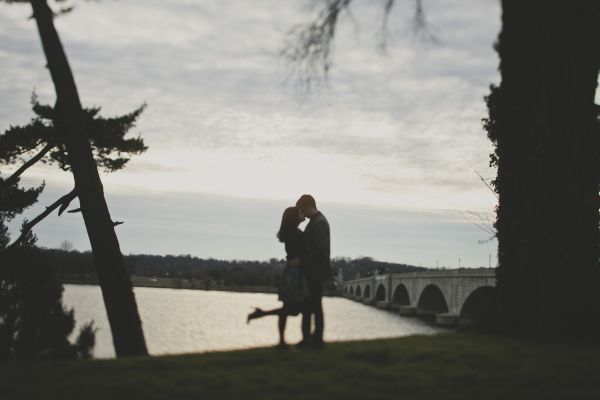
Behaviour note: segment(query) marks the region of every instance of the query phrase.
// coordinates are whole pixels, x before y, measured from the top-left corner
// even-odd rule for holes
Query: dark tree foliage
[[[70,170],[69,160],[63,134],[57,126],[55,110],[49,105],[39,104],[36,94],[32,94],[32,108],[35,116],[27,125],[11,126],[0,137],[0,162],[7,164],[14,164],[18,162],[27,162],[26,155],[36,152],[38,154],[43,153],[39,159],[43,163],[56,163],[62,169],[66,171]],[[110,118],[105,118],[99,115],[101,109],[97,107],[83,109],[83,117],[85,128],[89,135],[90,143],[97,165],[107,172],[112,172],[123,168],[131,155],[143,153],[147,148],[140,137],[124,139],[124,136],[134,127],[137,120],[145,108],[145,104],[130,113],[121,116]]]
[[[44,184],[33,188],[25,188],[19,187],[20,177],[5,180],[0,177],[0,251],[6,249],[10,241],[10,235],[6,224],[20,214],[27,208],[36,203],[39,195],[44,188]],[[22,240],[25,244],[30,237],[25,231]],[[3,161],[0,158],[0,163]]]
[[[19,187],[19,179],[14,179],[12,183],[7,182],[0,177],[0,212],[8,221],[17,215],[22,213],[25,209],[36,203],[38,196],[44,188],[44,183],[37,187],[27,189]],[[0,157],[0,163],[3,161]]]
[[[213,281],[223,285],[276,287],[278,276],[281,272],[286,261],[274,258],[266,261],[206,259],[184,255],[156,255],[138,254],[124,256],[125,264],[131,274],[142,277],[172,278]],[[56,274],[65,277],[86,278],[93,278],[95,274],[92,255],[88,252],[68,251],[57,249],[40,249],[49,268]],[[352,279],[358,275],[371,274],[376,271],[385,272],[412,272],[423,271],[428,269],[405,264],[393,263],[378,261],[368,257],[353,258],[340,257],[332,259],[331,265],[334,276],[341,268],[345,280]]]
[[[343,269],[343,274],[344,280],[349,280],[358,277],[371,275],[376,272],[381,273],[398,273],[411,272],[426,271],[427,268],[415,266],[407,264],[377,261],[370,257],[349,258],[342,257],[332,259],[332,269],[335,275],[339,269]]]
[[[10,239],[8,231],[8,227],[6,225],[5,219],[0,213],[0,249],[5,249],[9,243]]]
[[[74,344],[67,340],[74,327],[73,310],[66,310],[62,304],[62,285],[54,279],[54,273],[50,268],[42,252],[35,247],[36,237],[30,230],[24,231],[18,246],[7,249],[10,239],[6,223],[20,214],[28,207],[35,203],[43,185],[37,188],[26,189],[18,187],[19,177],[6,186],[5,181],[0,182],[0,242],[0,360],[13,359],[29,359],[90,357],[95,343],[95,332],[92,322],[84,326]],[[22,225],[27,226],[27,220]]]
[[[95,331],[92,321],[82,327],[74,344],[68,339],[75,326],[73,310],[66,310],[62,303],[62,285],[57,282],[42,253],[35,246],[36,237],[30,231],[26,239],[17,248],[6,250],[8,239],[7,230],[0,216],[0,263],[3,267],[0,271],[0,360],[17,359],[33,360],[52,358],[90,358],[95,344]]]
[[[0,208],[7,218],[12,218],[37,201],[38,196],[44,188],[44,183],[35,188],[25,189],[18,187],[20,177],[26,170],[38,162],[56,164],[65,171],[70,170],[68,153],[62,134],[55,121],[56,113],[50,105],[40,104],[34,92],[32,96],[32,107],[35,117],[26,125],[9,127],[0,137],[0,164],[8,165],[21,164],[19,168],[6,178],[0,177]],[[112,172],[122,169],[132,156],[144,152],[147,148],[140,136],[126,139],[125,136],[133,127],[146,106],[144,104],[130,113],[112,118],[105,118],[99,115],[100,107],[88,108],[83,110],[85,128],[90,134],[90,143],[96,164],[106,172]],[[61,207],[59,215],[77,195],[73,192],[61,203],[57,202],[52,209],[48,208],[44,213],[25,227],[29,231],[55,208]],[[19,208],[16,204],[24,206]]]
[[[28,228],[57,207],[61,213],[76,196],[79,200],[80,208],[92,248],[97,271],[117,356],[146,355],[147,350],[137,306],[130,281],[125,270],[119,244],[105,198],[102,184],[94,156],[104,160],[103,168],[117,169],[125,165],[121,155],[114,159],[106,157],[115,143],[113,137],[107,138],[100,122],[100,135],[95,135],[90,121],[94,120],[98,111],[86,110],[82,107],[74,77],[63,46],[54,23],[55,15],[71,11],[70,7],[64,7],[57,12],[52,11],[46,0],[29,0],[37,27],[48,70],[56,93],[55,107],[39,106],[36,111],[39,118],[27,131],[35,140],[43,131],[54,133],[45,129],[44,121],[51,121],[60,144],[48,142],[45,147],[7,179],[12,180],[58,145],[63,145],[66,152],[54,151],[54,160],[63,165],[68,164],[74,178],[75,188],[56,202],[30,224]],[[121,141],[120,145],[144,146],[140,143]],[[141,109],[124,119],[135,120]],[[127,125],[127,121],[112,121],[117,125]],[[7,0],[10,3],[24,1]],[[61,159],[62,154],[66,154],[66,159]],[[126,131],[120,128],[116,133]]]
[[[502,28],[496,48],[500,58],[501,84],[492,87],[487,100],[489,116],[483,123],[495,148],[490,164],[497,167],[497,177],[493,183],[499,198],[497,213],[498,260],[497,283],[501,326],[515,333],[540,336],[577,337],[597,339],[600,335],[598,318],[600,314],[599,215],[599,190],[600,133],[597,107],[594,102],[600,64],[600,2],[538,1],[502,1]]]

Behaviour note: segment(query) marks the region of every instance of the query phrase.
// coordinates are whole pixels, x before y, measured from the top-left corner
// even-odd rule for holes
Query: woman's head
[[[285,209],[282,216],[281,225],[279,230],[277,234],[278,241],[284,242],[290,233],[294,232],[299,224],[304,219],[301,215],[299,207],[292,206]]]

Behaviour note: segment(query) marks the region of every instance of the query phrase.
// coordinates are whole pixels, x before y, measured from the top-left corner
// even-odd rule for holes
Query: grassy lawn
[[[281,350],[262,348],[239,351],[115,360],[23,362],[0,363],[0,398],[9,399],[178,399],[429,399],[600,399],[600,346],[539,342],[470,333],[452,333],[433,336],[416,336],[404,338],[355,342],[331,343],[323,350]]]

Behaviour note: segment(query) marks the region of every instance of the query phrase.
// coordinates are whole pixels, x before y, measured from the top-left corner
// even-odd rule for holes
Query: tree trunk
[[[112,333],[116,356],[141,355],[148,354],[131,283],[124,269],[123,259],[105,199],[101,182],[84,127],[82,109],[74,79],[63,48],[53,22],[53,14],[45,0],[31,0],[33,15],[36,21],[47,62],[57,95],[55,124],[66,145],[83,216],[94,256],[94,260]]]
[[[541,0],[533,1],[503,0],[502,32],[496,45],[500,58],[501,85],[493,90],[488,101],[492,126],[488,134],[495,141],[498,171],[496,186],[499,197],[497,220],[499,263],[497,271],[497,285],[501,323],[513,332],[538,336],[585,337],[597,339],[600,332],[598,321],[600,317],[599,212],[599,131],[594,99],[598,79],[600,44],[600,2],[559,0]]]

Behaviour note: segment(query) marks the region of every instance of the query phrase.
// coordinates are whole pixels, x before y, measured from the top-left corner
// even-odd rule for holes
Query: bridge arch
[[[433,284],[429,284],[422,291],[417,304],[417,313],[425,315],[433,315],[441,313],[447,313],[449,310],[448,305],[442,291],[437,285]]]
[[[386,299],[386,292],[385,288],[383,284],[379,284],[376,290],[375,295],[375,300],[378,301],[385,301]]]
[[[410,305],[410,298],[408,290],[404,284],[400,283],[396,287],[393,293],[392,302],[392,304],[397,305]]]
[[[369,284],[367,284],[364,289],[364,293],[363,298],[369,299],[371,296],[371,288]]]
[[[354,294],[354,290],[353,286],[350,286],[349,293],[349,295],[353,296]]]
[[[348,294],[348,287],[344,287],[343,292],[343,294]]]
[[[496,291],[494,287],[490,286],[481,286],[472,291],[465,300],[460,311],[459,320],[459,324],[464,325],[476,324],[479,325],[486,325],[492,322],[490,318],[493,318],[496,299]]]
[[[361,289],[360,285],[357,285],[356,290],[356,296],[360,297],[362,296]]]

